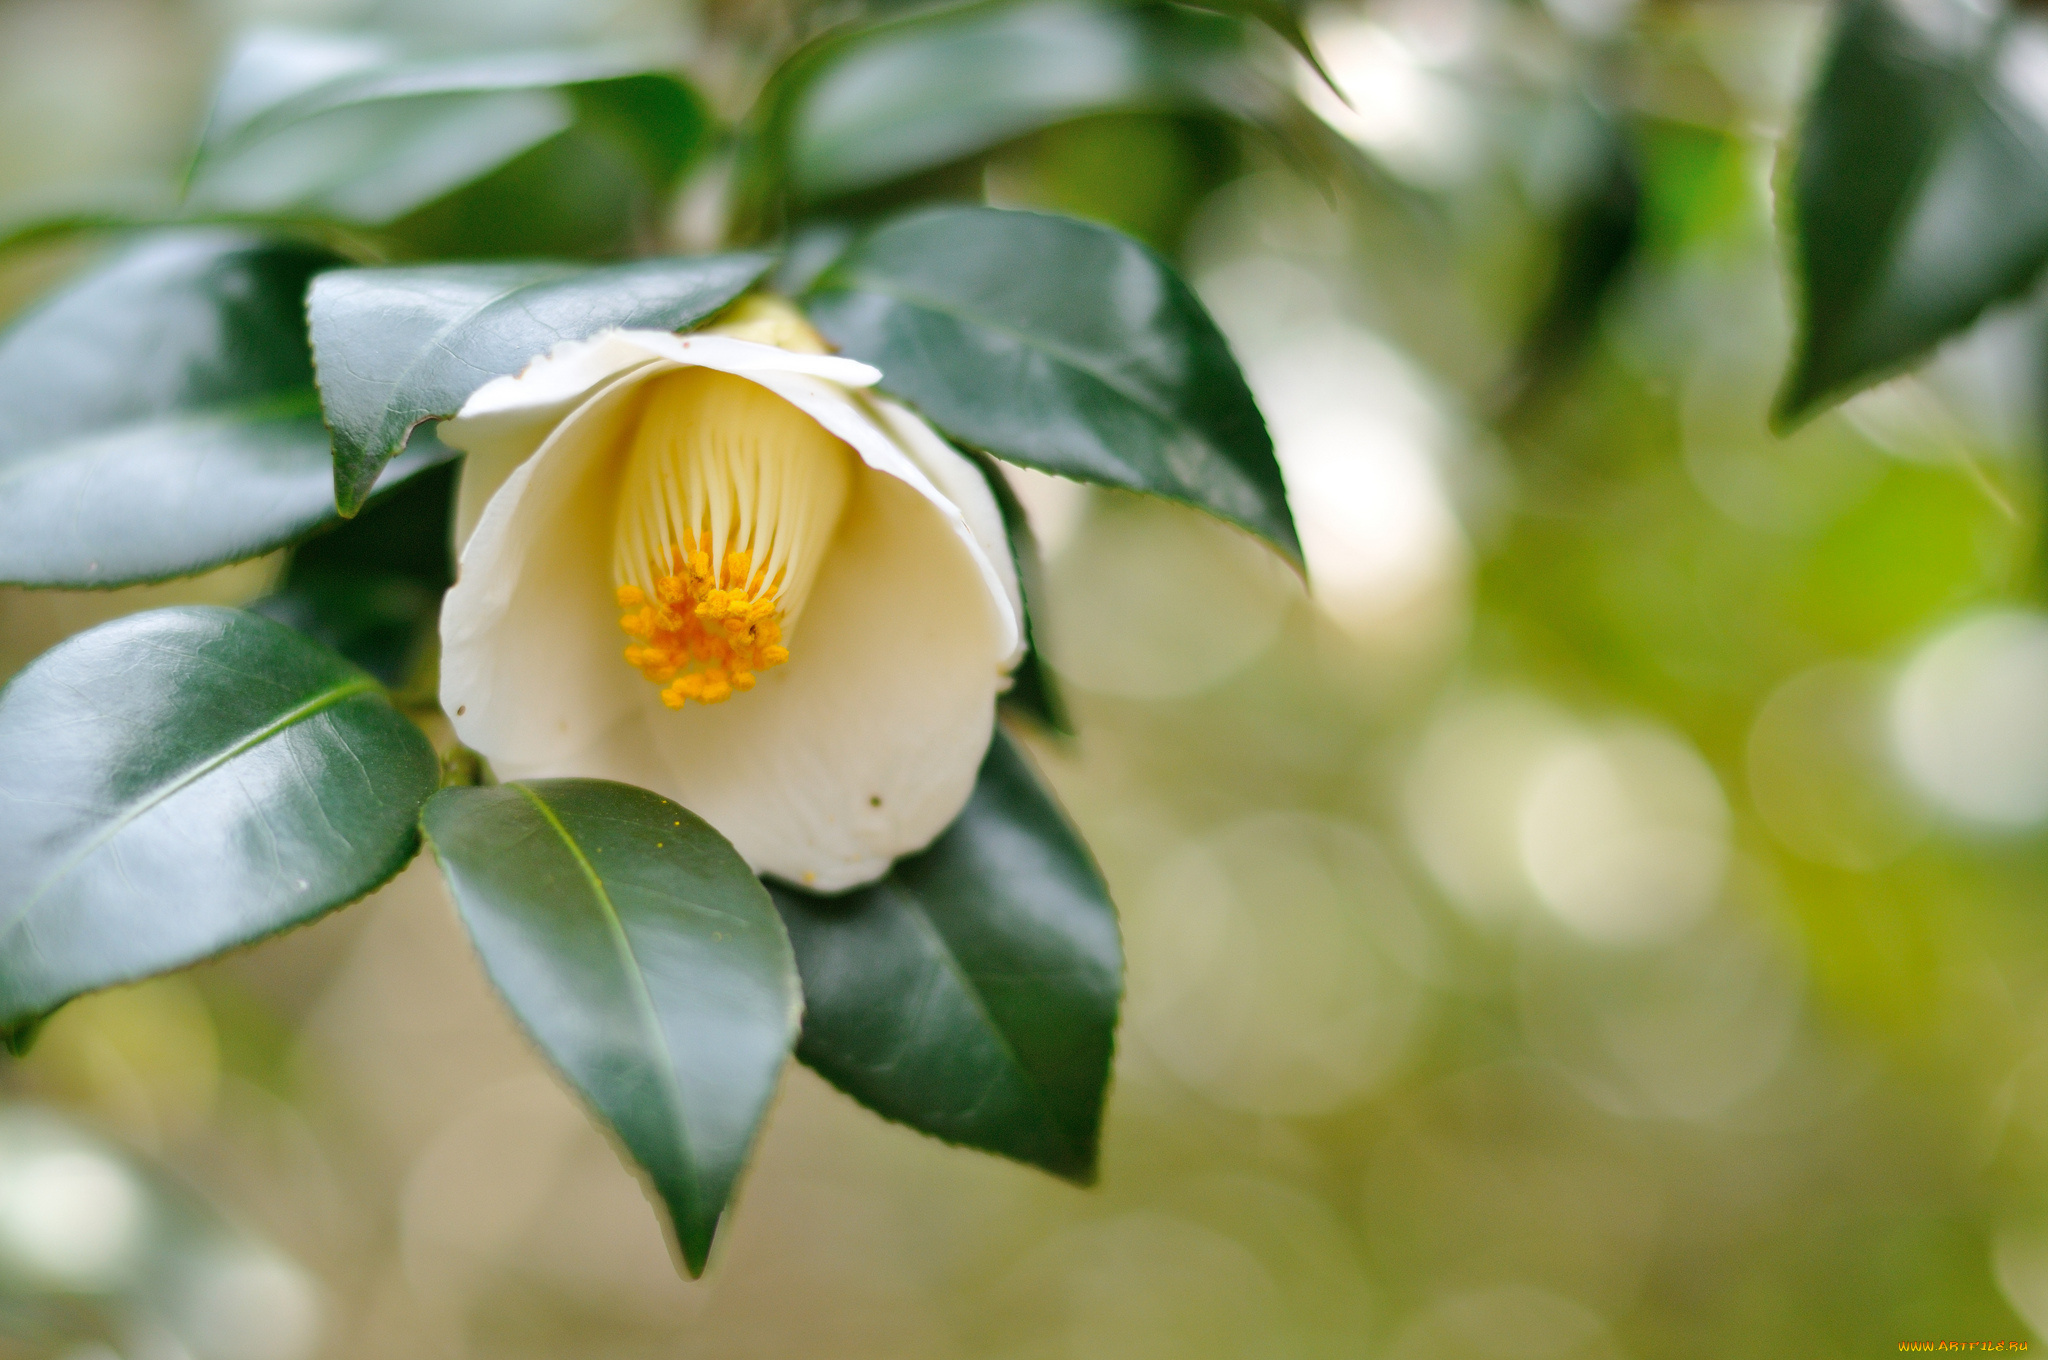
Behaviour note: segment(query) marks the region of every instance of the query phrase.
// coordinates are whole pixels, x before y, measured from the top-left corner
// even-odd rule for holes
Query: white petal
[[[667,711],[646,684],[641,721],[620,723],[600,756],[607,776],[654,788],[697,812],[727,836],[756,869],[825,893],[851,888],[880,876],[895,858],[927,846],[964,806],[991,736],[1003,643],[978,564],[938,507],[900,481],[871,470],[862,473],[814,590],[789,662],[761,675],[756,689],[717,706]]]
[[[459,431],[467,422],[562,408],[617,374],[658,357],[641,342],[641,332],[608,329],[586,339],[560,342],[515,375],[494,378],[472,393],[448,428]]]
[[[1018,646],[1020,609],[992,495],[966,460],[885,429],[841,387],[814,374],[823,359],[722,338],[653,336],[660,349],[759,382],[797,405],[857,450],[866,465],[813,592],[791,662],[763,674],[756,689],[715,707],[667,711],[656,690],[623,661],[608,573],[613,497],[642,382],[686,362],[668,357],[612,370],[613,378],[581,401],[490,499],[464,549],[461,576],[443,607],[442,700],[462,740],[487,755],[502,778],[581,776],[616,779],[660,791],[707,817],[760,870],[829,892],[877,878],[897,856],[924,847],[963,807],[993,728],[993,701]]]
[[[881,376],[872,366],[837,357],[794,353],[763,344],[714,335],[680,336],[663,331],[611,329],[587,339],[561,342],[516,375],[493,379],[473,393],[455,417],[442,423],[437,432],[442,441],[467,453],[458,493],[454,542],[460,551],[479,520],[484,506],[516,468],[533,454],[551,431],[599,387],[644,367],[643,378],[681,366],[698,365],[745,376],[761,373],[805,374],[852,387],[873,385]]]
[[[704,333],[684,335],[650,330],[617,331],[618,335],[642,346],[649,352],[683,365],[703,366],[743,376],[765,373],[801,374],[824,379],[844,387],[870,387],[881,380],[881,371],[867,364],[838,356],[803,353],[733,337]]]
[[[1006,543],[991,554],[964,507],[939,487],[894,435],[877,420],[861,398],[840,387],[799,373],[752,370],[740,374],[778,393],[855,449],[869,468],[901,480],[926,498],[952,528],[981,575],[1002,643],[996,659],[1005,675],[1022,653],[1022,615],[1014,568]],[[970,463],[963,470],[974,477],[973,491],[962,491],[968,503],[1000,518],[992,494]],[[967,481],[949,466],[946,476],[965,486]],[[913,422],[917,419],[903,411],[902,416]]]
[[[492,497],[462,552],[458,581],[444,596],[440,699],[462,742],[488,756],[503,777],[537,774],[599,774],[581,767],[582,758],[623,719],[636,713],[646,682],[623,662],[609,574],[614,488],[628,433],[640,407],[635,374],[610,384],[565,421]]]
[[[981,469],[909,410],[883,396],[871,395],[861,399],[942,494],[960,510],[983,555],[992,566],[1015,615],[1021,621],[1024,611],[1014,556],[1000,506]],[[1009,669],[1022,659],[1025,641],[1020,627],[1013,651],[1004,665]]]

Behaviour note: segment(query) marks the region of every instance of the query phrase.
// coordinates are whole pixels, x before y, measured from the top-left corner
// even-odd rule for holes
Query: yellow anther
[[[633,645],[623,650],[624,660],[657,686],[664,706],[680,710],[691,700],[714,705],[757,686],[759,673],[790,660],[786,638],[809,595],[861,467],[857,455],[805,413],[757,383],[700,369],[655,379],[632,440],[615,514],[613,576],[621,626]]]

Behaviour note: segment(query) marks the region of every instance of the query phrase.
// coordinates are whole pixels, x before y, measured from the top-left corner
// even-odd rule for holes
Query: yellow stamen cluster
[[[668,571],[655,577],[653,599],[638,585],[619,586],[616,599],[624,613],[619,626],[636,641],[624,649],[624,658],[652,682],[663,684],[661,699],[671,709],[681,709],[688,699],[714,705],[756,686],[756,673],[784,663],[790,654],[783,644],[777,597],[762,573],[753,573],[750,552],[729,552],[715,574],[707,535],[686,544],[670,545]]]
[[[630,639],[623,658],[661,688],[662,703],[679,710],[691,701],[713,706],[756,686],[759,674],[789,661],[787,635],[793,630],[851,494],[856,459],[851,450],[801,410],[760,384],[720,372],[692,368],[652,380],[622,471],[615,520],[613,576],[620,626]]]

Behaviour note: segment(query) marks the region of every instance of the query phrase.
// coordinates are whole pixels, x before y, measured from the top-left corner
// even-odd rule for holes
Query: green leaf
[[[1055,733],[1072,736],[1073,726],[1052,670],[1045,663],[1037,645],[1039,604],[1045,597],[1043,562],[1024,507],[992,458],[976,453],[975,458],[990,485],[1001,512],[1019,579],[1020,593],[1024,600],[1027,652],[1013,672],[1013,686],[1001,698],[1006,707],[1025,714]]]
[[[83,992],[173,969],[299,924],[366,894],[399,870],[417,848],[416,813],[437,782],[436,756],[423,734],[392,707],[374,680],[288,628],[239,610],[186,606],[131,615],[72,638],[38,659],[0,691],[0,923],[0,1030],[13,1030]]]
[[[764,1116],[796,1031],[801,1002],[790,945],[767,895],[737,852],[708,825],[678,805],[650,792],[601,780],[561,779],[441,791],[425,807],[423,824],[469,933],[495,986],[541,1049],[617,1134],[665,1203],[689,1274],[702,1273],[715,1232]]]
[[[788,118],[788,184],[798,199],[815,201],[864,190],[981,152],[1056,122],[1121,108],[1182,109],[1213,108],[1245,51],[1239,27],[1170,7],[1102,8],[1054,0],[1050,3],[968,7],[875,28],[845,43],[795,97]]]
[[[374,498],[362,513],[302,543],[293,553],[276,593],[254,602],[249,608],[308,634],[391,685],[401,685],[418,673],[434,637],[442,595],[454,580],[450,526],[460,461],[451,461],[411,479],[391,493]]]
[[[821,331],[849,354],[881,368],[884,384],[957,439],[1010,461],[1064,476],[1144,492],[1195,506],[1261,535],[1298,564],[1300,548],[1267,427],[1223,337],[1188,287],[1152,251],[1105,227],[1044,214],[971,207],[930,209],[892,220],[859,242],[814,282],[803,302]]]
[[[1602,309],[1636,257],[1643,238],[1643,176],[1627,132],[1606,109],[1581,101],[1576,112],[1586,140],[1584,170],[1565,200],[1558,224],[1557,254],[1550,283],[1521,338],[1514,364],[1492,400],[1503,421],[1529,409],[1572,369],[1597,331]]]
[[[614,148],[622,157],[616,181],[656,193],[665,190],[706,141],[711,123],[702,99],[680,79],[626,54],[545,51],[500,53],[436,60],[412,59],[390,38],[268,30],[256,33],[229,63],[188,182],[188,207],[195,210],[314,216],[369,227],[389,227],[565,138],[585,162]],[[512,204],[516,215],[477,223],[487,234],[518,240],[527,210],[577,209],[574,193],[556,199],[530,174],[514,175],[520,186],[545,194],[539,201]],[[558,223],[520,244],[542,250]],[[540,154],[541,162],[563,168],[563,157]]]
[[[995,1152],[1085,1183],[1093,1178],[1121,989],[1121,952],[1113,907],[1088,853],[1018,749],[999,729],[970,800],[958,821],[925,852],[902,860],[878,884],[833,898],[772,884],[804,979],[805,1019],[797,1056],[841,1089],[883,1115],[949,1141]]]
[[[1348,105],[1350,101],[1328,71],[1305,30],[1296,11],[1280,0],[1179,0],[1191,8],[1249,20],[1262,25],[1275,34],[1305,61],[1334,95]]]
[[[1804,316],[1797,349],[1773,416],[1780,429],[1916,360],[1944,338],[1968,326],[1985,308],[2028,289],[2048,258],[2048,113],[2037,92],[2033,65],[2048,37],[2039,21],[2012,22],[1964,0],[1935,0],[1907,6],[1894,0],[1855,0],[1844,6],[1819,84],[1800,132],[1789,188],[1789,244]]]
[[[335,270],[316,278],[307,304],[321,397],[333,436],[333,493],[344,514],[354,514],[388,460],[404,449],[412,430],[424,421],[453,416],[472,392],[494,377],[515,373],[562,341],[585,338],[610,327],[681,329],[707,319],[752,285],[772,263],[765,255],[734,254],[650,260],[595,269],[543,262]]]
[[[333,521],[331,470],[306,341],[303,298],[310,277],[336,260],[323,250],[228,231],[193,229],[149,234],[50,298],[0,337],[0,582],[39,586],[111,586],[184,575],[270,551]],[[386,487],[450,455],[437,444],[425,444],[384,477]]]

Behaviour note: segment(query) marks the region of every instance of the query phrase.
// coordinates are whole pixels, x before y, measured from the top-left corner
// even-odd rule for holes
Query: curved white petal
[[[449,426],[458,430],[466,423],[497,417],[529,415],[564,407],[615,375],[657,357],[640,341],[640,333],[613,328],[584,339],[560,342],[516,374],[493,379],[473,392]]]
[[[928,845],[964,806],[992,734],[1002,641],[977,562],[934,504],[897,479],[869,469],[861,474],[812,596],[789,662],[762,675],[755,691],[718,706],[667,711],[647,685],[640,722],[620,723],[601,754],[613,777],[655,788],[707,818],[758,870],[826,893],[853,887],[882,875],[895,858]]]
[[[460,551],[480,519],[484,506],[520,464],[533,454],[551,431],[600,387],[629,372],[646,367],[643,378],[681,366],[698,365],[745,376],[758,372],[802,373],[852,387],[873,385],[881,376],[872,366],[834,356],[795,353],[760,343],[707,334],[684,336],[655,330],[610,329],[587,339],[561,342],[516,374],[491,380],[471,395],[456,416],[442,423],[437,432],[442,441],[467,453],[457,496],[454,542]]]
[[[559,425],[534,456],[516,468],[490,501],[462,551],[457,581],[443,599],[440,699],[462,742],[485,754],[503,777],[586,773],[579,759],[635,708],[647,683],[623,663],[609,568],[616,479],[641,394],[637,373],[613,382]]]
[[[957,507],[999,581],[1017,619],[1023,620],[1024,608],[1014,556],[1000,506],[981,469],[906,407],[877,394],[858,399],[882,424],[943,495]],[[1006,669],[1021,661],[1026,643],[1020,626]]]
[[[996,664],[1005,674],[1022,652],[1022,614],[1012,558],[1006,546],[991,555],[965,509],[938,486],[889,429],[879,422],[859,397],[840,387],[796,371],[755,370],[729,370],[769,388],[819,422],[825,429],[850,445],[870,469],[893,477],[919,492],[947,522],[981,575],[1001,641]],[[987,511],[998,514],[990,491],[970,464],[964,470],[973,475]]]
[[[870,365],[844,357],[787,350],[772,345],[712,333],[678,334],[647,330],[618,331],[617,335],[643,347],[650,353],[679,364],[703,366],[743,376],[765,373],[799,374],[828,380],[843,387],[868,387],[880,381],[881,372]]]
[[[721,337],[622,332],[617,336],[655,358],[613,368],[491,496],[464,548],[460,578],[443,605],[442,701],[463,741],[488,756],[502,778],[578,775],[634,782],[677,799],[719,828],[758,869],[829,892],[877,878],[896,857],[925,846],[963,807],[993,729],[993,701],[1019,648],[1021,609],[997,507],[979,472],[901,410],[882,421],[826,375],[847,362]],[[756,690],[714,707],[663,708],[656,689],[623,662],[609,576],[611,518],[625,447],[646,378],[692,363],[736,374],[776,391],[852,446],[866,464],[808,603],[790,662],[762,675]],[[513,409],[500,395],[489,415]]]

